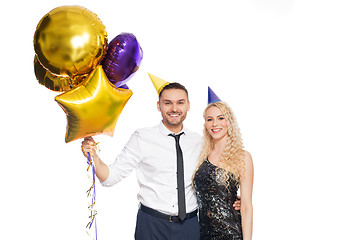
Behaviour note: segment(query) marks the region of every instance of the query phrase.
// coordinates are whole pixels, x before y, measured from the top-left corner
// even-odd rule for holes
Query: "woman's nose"
[[[215,126],[217,125],[217,121],[215,119],[212,121],[212,125]]]

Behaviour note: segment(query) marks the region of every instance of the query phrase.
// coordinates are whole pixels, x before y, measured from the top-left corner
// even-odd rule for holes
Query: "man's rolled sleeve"
[[[140,133],[137,131],[135,131],[122,151],[116,158],[114,162],[109,166],[109,175],[107,179],[101,183],[104,187],[109,187],[114,185],[126,177],[135,169],[136,169],[141,160],[140,137]]]

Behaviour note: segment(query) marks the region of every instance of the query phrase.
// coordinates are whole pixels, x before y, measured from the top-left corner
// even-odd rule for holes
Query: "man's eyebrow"
[[[177,99],[173,100],[169,99],[163,99],[163,101],[171,101],[169,102],[175,101],[173,102],[180,101],[184,101],[187,99],[182,98],[184,99]]]

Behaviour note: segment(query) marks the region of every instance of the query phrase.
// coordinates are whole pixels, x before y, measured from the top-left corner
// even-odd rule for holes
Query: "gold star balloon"
[[[60,105],[67,115],[67,131],[65,140],[67,143],[74,140],[90,136],[101,134],[106,134],[112,136],[119,116],[127,102],[132,95],[132,91],[127,89],[116,88],[107,78],[101,65],[98,65],[90,75],[76,88],[55,97],[55,101]]]

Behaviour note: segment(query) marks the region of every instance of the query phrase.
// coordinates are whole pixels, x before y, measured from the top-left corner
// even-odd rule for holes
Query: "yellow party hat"
[[[158,94],[159,96],[159,94],[164,87],[169,84],[170,84],[170,83],[149,73],[148,74],[149,76],[152,81],[153,84]]]

